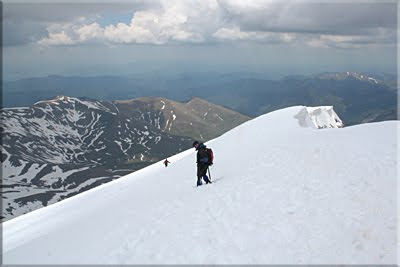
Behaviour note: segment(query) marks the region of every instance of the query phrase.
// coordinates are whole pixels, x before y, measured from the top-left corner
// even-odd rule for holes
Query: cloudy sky
[[[4,80],[52,74],[71,75],[121,75],[159,71],[172,72],[195,71],[218,71],[222,72],[239,71],[270,72],[278,75],[312,73],[327,71],[373,71],[396,72],[397,26],[397,1],[321,1],[221,0],[138,0],[112,2],[103,0],[92,1],[88,0],[83,4],[78,1],[46,1],[31,3],[18,0],[4,0],[3,5],[3,58]]]

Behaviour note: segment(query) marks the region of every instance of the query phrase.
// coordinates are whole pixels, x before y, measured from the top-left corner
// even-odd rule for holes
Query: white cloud
[[[257,38],[262,39],[266,37],[264,33],[260,34],[261,33],[257,34],[257,32],[243,32],[238,28],[240,27],[234,26],[236,27],[226,28],[224,27],[217,30],[213,35],[213,37],[220,39],[229,40],[249,40],[253,39],[254,40]]]
[[[296,34],[292,33],[279,33],[279,36],[282,41],[286,42],[290,42],[295,40],[296,38]]]
[[[324,42],[318,38],[313,38],[308,40],[307,41],[306,39],[305,44],[311,47],[318,48],[328,48],[329,46]]]
[[[346,35],[316,34],[307,36],[307,38],[304,38],[304,42],[309,46],[317,48],[359,48],[367,46],[388,45],[392,45],[392,39],[395,38],[396,32],[393,30],[388,30],[376,29],[371,31],[371,35]]]
[[[277,0],[253,0],[249,1],[237,0],[219,0],[219,4],[222,6],[231,13],[240,14],[247,13],[245,12],[251,11],[260,10],[265,10],[269,8],[271,4],[276,4],[280,2]],[[285,2],[289,2],[293,0],[289,0]]]
[[[82,42],[88,41],[91,40],[102,40],[104,37],[104,29],[102,29],[98,23],[91,23],[93,24],[85,25],[83,26],[76,29],[75,28],[75,32],[79,37],[79,41]]]
[[[63,31],[59,32],[61,33],[49,33],[49,35],[48,37],[43,39],[38,42],[41,45],[48,46],[67,45],[72,45],[76,44],[76,41],[72,40],[70,36],[69,36]]]
[[[240,41],[256,41],[260,42],[279,43],[283,42],[286,43],[290,43],[296,41],[296,34],[292,33],[285,33],[254,31],[242,31],[236,26],[231,28],[226,28],[224,27],[217,30],[212,36],[217,39],[221,40]]]

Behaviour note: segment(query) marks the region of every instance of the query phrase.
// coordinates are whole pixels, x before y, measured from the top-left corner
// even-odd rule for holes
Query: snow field
[[[213,184],[196,188],[195,150],[191,149],[168,159],[172,163],[166,168],[161,162],[63,201],[3,223],[3,260],[6,264],[189,264],[396,264],[397,240],[396,204],[397,176],[397,122],[374,123],[339,129],[317,129],[301,127],[295,117],[305,107],[293,107],[264,115],[243,124],[207,144],[215,153],[215,164],[211,169]]]

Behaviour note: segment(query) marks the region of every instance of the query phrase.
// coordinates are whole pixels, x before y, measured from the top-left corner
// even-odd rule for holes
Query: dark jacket
[[[198,177],[202,177],[205,176],[208,168],[208,156],[206,146],[202,143],[200,143],[196,149],[197,151],[197,175]]]
[[[196,149],[197,151],[197,163],[200,164],[204,164],[204,165],[208,163],[208,156],[207,152],[206,147],[203,143],[200,143]]]

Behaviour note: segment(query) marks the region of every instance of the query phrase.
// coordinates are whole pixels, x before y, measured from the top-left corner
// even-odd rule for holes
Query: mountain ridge
[[[8,82],[4,82],[3,95],[3,105],[11,107],[29,105],[39,100],[52,97],[57,94],[71,94],[76,97],[87,96],[101,100],[113,100],[135,98],[145,96],[162,96],[177,101],[186,102],[196,96],[218,105],[234,110],[251,117],[255,117],[271,111],[294,105],[318,106],[325,105],[333,105],[341,118],[349,125],[359,124],[364,122],[379,121],[397,119],[397,76],[386,74],[371,74],[366,72],[348,71],[342,71],[305,75],[287,76],[279,80],[270,80],[266,74],[248,73],[221,74],[215,73],[192,73],[169,77],[153,75],[149,77],[95,77],[63,77],[53,78],[49,77]]]
[[[186,104],[173,103],[166,99],[158,98],[126,101],[127,105],[122,102],[102,101],[64,96],[58,96],[52,99],[37,102],[30,108],[2,109],[4,123],[1,128],[3,139],[1,156],[3,173],[2,188],[9,188],[13,190],[5,190],[3,196],[4,207],[2,217],[7,219],[79,193],[105,182],[111,181],[190,147],[195,138],[204,141],[214,138],[250,118],[213,105],[215,115],[226,119],[225,124],[217,125],[215,123],[208,125],[208,118],[195,120],[190,116],[182,116],[183,112],[175,109],[174,105],[184,106]],[[169,117],[165,116],[161,109],[163,101]],[[191,123],[193,129],[186,129]],[[203,130],[198,137],[199,129]]]

